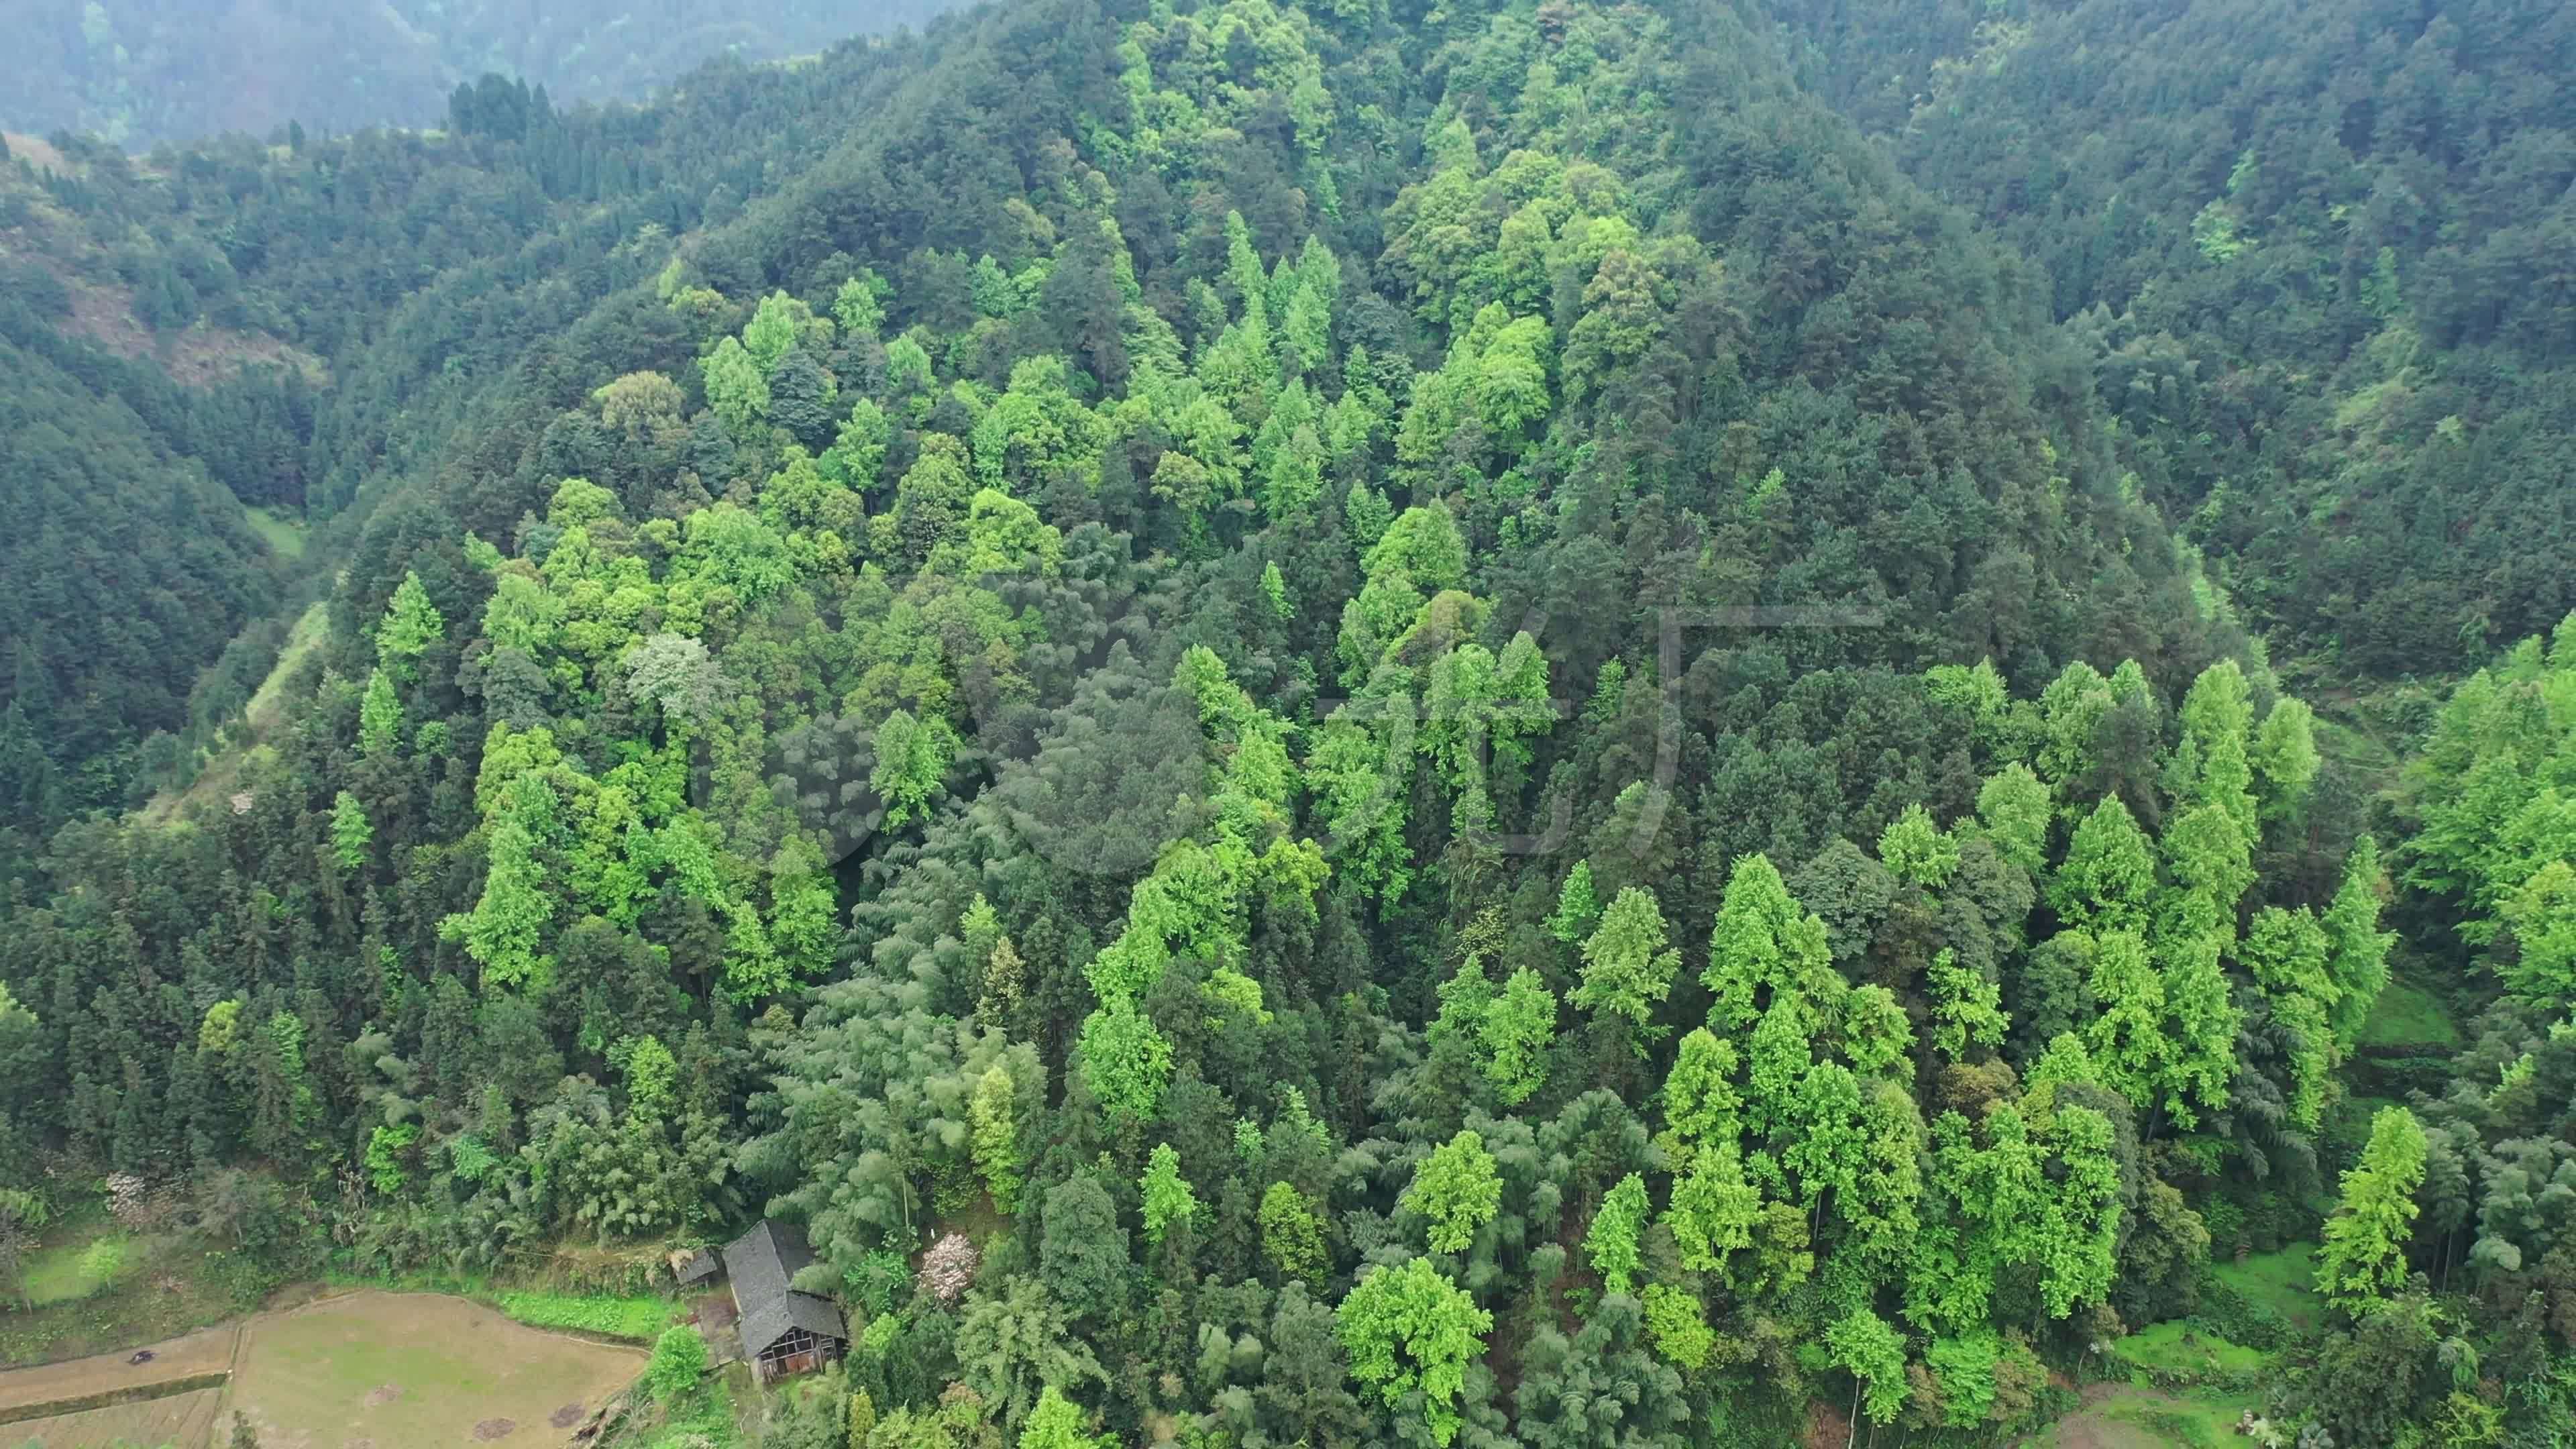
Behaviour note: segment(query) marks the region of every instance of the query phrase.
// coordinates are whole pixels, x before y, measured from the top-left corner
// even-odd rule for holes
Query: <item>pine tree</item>
[[[1955,1060],[1962,1059],[1974,1047],[1998,1048],[2010,1023],[2000,1006],[2001,986],[1972,967],[1960,964],[1954,950],[1946,947],[1937,952],[1925,973],[1933,1026],[1929,1036],[1935,1048]]]
[[[2387,956],[2396,936],[2378,929],[2384,883],[2375,840],[2366,833],[2357,839],[2346,858],[2339,887],[2321,919],[2329,944],[2329,974],[2337,991],[2329,1010],[2329,1025],[2341,1050],[2350,1051],[2388,979]]]
[[[1139,1183],[1142,1200],[1143,1225],[1149,1242],[1159,1246],[1174,1222],[1192,1220],[1202,1209],[1190,1184],[1180,1174],[1177,1152],[1167,1142],[1156,1146],[1150,1156],[1149,1164]]]
[[[428,597],[416,573],[407,571],[391,598],[375,635],[379,666],[405,682],[414,678],[416,663],[430,645],[444,636],[445,622]]]
[[[1675,1164],[1688,1163],[1697,1152],[1713,1148],[1736,1149],[1741,1137],[1741,1105],[1732,1081],[1738,1064],[1734,1046],[1700,1026],[1682,1036],[1673,1065],[1666,1078],[1661,1098],[1666,1127],[1658,1141]]]
[[[1638,1239],[1648,1212],[1647,1194],[1641,1176],[1632,1172],[1615,1185],[1602,1201],[1584,1241],[1585,1254],[1602,1280],[1605,1293],[1624,1294],[1630,1292],[1632,1277],[1642,1260]]]
[[[1321,1283],[1330,1267],[1320,1215],[1302,1193],[1285,1181],[1274,1181],[1265,1191],[1258,1206],[1257,1217],[1264,1252],[1285,1279]]]
[[[371,758],[389,757],[397,748],[404,721],[402,708],[388,673],[381,668],[372,672],[361,700],[358,744],[361,754]]]
[[[342,789],[335,797],[331,827],[334,858],[343,871],[355,871],[366,863],[373,830],[362,804],[351,792]]]
[[[1667,997],[1680,960],[1678,951],[1667,948],[1666,928],[1653,892],[1634,886],[1621,889],[1582,948],[1584,964],[1580,985],[1572,995],[1573,1004],[1599,1015],[1616,1015],[1643,1029],[1649,1021],[1657,1004]]]
[[[1596,896],[1590,864],[1587,860],[1578,860],[1561,886],[1557,906],[1546,922],[1548,930],[1559,942],[1576,946],[1591,934],[1601,915],[1601,907]]]
[[[1711,935],[1708,964],[1701,980],[1717,998],[1711,1009],[1711,1023],[1736,1029],[1754,1022],[1764,1014],[1763,992],[1811,991],[1830,970],[1830,951],[1821,920],[1802,911],[1768,857],[1758,853],[1739,858],[1731,871]]]
[[[2096,939],[2087,989],[2097,1014],[2083,1031],[2085,1046],[2104,1083],[2142,1109],[2149,1103],[2164,1070],[2177,1053],[2164,1034],[2166,1011],[2164,982],[2151,965],[2143,940],[2133,931],[2113,930]]]
[[[1559,1002],[1536,971],[1525,966],[1511,976],[1484,1009],[1477,1032],[1485,1055],[1485,1073],[1502,1105],[1515,1106],[1531,1097],[1544,1085],[1547,1075],[1547,1055],[1555,1037]]]
[[[971,1156],[984,1179],[996,1210],[1006,1215],[1016,1211],[1024,1163],[1018,1143],[1016,1086],[1007,1068],[997,1061],[980,1076],[969,1104]]]
[[[2145,930],[2156,883],[2155,855],[2124,803],[2115,796],[2105,796],[2074,830],[2065,859],[2048,884],[2047,902],[2063,922],[2077,929],[2095,932]]]
[[[1978,827],[2005,860],[2019,867],[2036,879],[2045,875],[2048,839],[2052,814],[2047,788],[2027,766],[2015,761],[1982,783],[1977,802]]]
[[[2375,1113],[2370,1137],[2357,1164],[2343,1174],[2341,1203],[2323,1227],[2317,1275],[2317,1289],[2335,1303],[2356,1313],[2377,1298],[2394,1293],[2404,1286],[2407,1270],[2405,1251],[2419,1209],[2414,1196],[2425,1175],[2428,1145],[2422,1127],[2407,1109],[2390,1105]]]

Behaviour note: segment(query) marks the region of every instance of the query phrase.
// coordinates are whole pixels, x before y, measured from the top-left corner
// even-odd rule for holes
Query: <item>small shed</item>
[[[795,1225],[765,1220],[723,1249],[723,1262],[739,1317],[739,1330],[744,1355],[752,1361],[763,1384],[787,1375],[813,1371],[845,1357],[849,1334],[843,1315],[828,1299],[791,1288],[796,1272],[816,1261],[804,1233]]]
[[[715,1251],[709,1248],[677,1250],[669,1254],[667,1260],[677,1282],[685,1290],[709,1285],[722,1266]]]

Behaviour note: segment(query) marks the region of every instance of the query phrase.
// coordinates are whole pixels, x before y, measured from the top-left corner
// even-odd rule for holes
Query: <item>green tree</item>
[[[1457,1437],[1462,1421],[1455,1404],[1464,1383],[1465,1364],[1483,1350],[1482,1336],[1492,1328],[1493,1317],[1424,1258],[1413,1258],[1395,1268],[1375,1267],[1362,1274],[1335,1314],[1352,1375],[1392,1407],[1418,1389],[1423,1396],[1425,1421],[1435,1445],[1446,1446]]]
[[[365,865],[373,835],[373,830],[362,804],[351,792],[343,790],[336,793],[331,820],[331,834],[334,859],[343,871],[354,871]]]
[[[1596,895],[1590,863],[1586,860],[1578,860],[1561,886],[1556,907],[1546,923],[1550,934],[1565,945],[1578,945],[1591,934],[1600,918],[1602,909]]]
[[[2322,764],[2314,740],[2314,716],[2311,707],[2295,697],[2282,696],[2267,713],[2252,742],[2250,763],[2261,788],[2263,814],[2271,818],[2296,818],[2302,810]]]
[[[771,402],[765,367],[737,340],[729,336],[719,340],[712,351],[700,359],[700,371],[709,405],[730,430],[740,434],[765,417]]]
[[[2337,892],[2320,919],[2329,940],[2329,974],[2337,991],[2329,1010],[2330,1026],[2341,1049],[2350,1051],[2388,979],[2387,956],[2396,936],[2378,930],[2384,884],[2375,839],[2366,833],[2358,838],[2347,855]]]
[[[1708,964],[1701,979],[1716,998],[1711,1009],[1711,1023],[1731,1030],[1755,1023],[1765,1015],[1769,1001],[1782,994],[1808,994],[1831,969],[1830,947],[1822,920],[1802,910],[1768,856],[1757,853],[1738,858],[1731,870],[1711,934]]]
[[[1302,1193],[1285,1181],[1275,1181],[1262,1193],[1257,1216],[1264,1252],[1285,1279],[1320,1284],[1330,1267],[1320,1216]]]
[[[1024,1161],[1018,1138],[1018,1092],[1009,1070],[998,1060],[979,1077],[969,1107],[971,1154],[997,1210],[1007,1215],[1016,1210],[1023,1179]]]
[[[1610,1190],[1596,1212],[1584,1241],[1585,1254],[1602,1280],[1605,1293],[1624,1294],[1629,1293],[1633,1275],[1643,1260],[1638,1240],[1649,1210],[1645,1186],[1640,1175],[1631,1172]]]
[[[1910,805],[1881,834],[1878,843],[1878,857],[1899,879],[1929,888],[1939,889],[1959,866],[1959,846],[1954,836],[1940,830],[1920,803]]]
[[[944,790],[945,777],[954,764],[960,742],[953,728],[938,714],[919,717],[904,709],[894,710],[875,734],[876,761],[869,784],[887,804],[885,822],[890,829],[926,815],[929,802]]]
[[[1666,1127],[1659,1140],[1668,1156],[1679,1166],[1703,1149],[1738,1146],[1741,1129],[1741,1104],[1733,1081],[1739,1062],[1733,1045],[1702,1026],[1683,1035],[1661,1094]]]
[[[2151,964],[2144,942],[2134,931],[2113,930],[2096,939],[2087,990],[2097,1013],[2083,1031],[2085,1046],[2105,1085],[2140,1105],[2152,1102],[2155,1088],[2179,1053],[2165,1035],[2166,1005],[2164,983]]]
[[[2036,879],[2045,874],[2052,810],[2047,788],[2027,766],[2015,761],[1982,782],[1977,801],[1978,828],[2006,861],[2023,869]]]
[[[1936,953],[1925,974],[1933,1023],[1930,1038],[1935,1048],[1954,1059],[1963,1059],[1973,1047],[1999,1048],[2011,1022],[2000,1007],[2000,986],[1973,967],[1961,964],[1954,949],[1945,947]]]
[[[1149,1164],[1139,1183],[1142,1199],[1143,1224],[1148,1241],[1159,1247],[1173,1222],[1194,1219],[1202,1209],[1191,1186],[1180,1173],[1177,1152],[1167,1142],[1156,1146],[1150,1156]]]
[[[370,758],[389,758],[398,748],[404,721],[403,711],[390,675],[381,668],[372,672],[361,700],[358,742],[360,753]]]
[[[1765,1216],[1760,1191],[1745,1181],[1739,1149],[1731,1143],[1696,1150],[1677,1173],[1664,1221],[1673,1233],[1683,1267],[1697,1272],[1724,1269],[1728,1254],[1754,1247]]]
[[[1417,1167],[1413,1179],[1401,1198],[1402,1206],[1429,1221],[1429,1245],[1434,1252],[1460,1252],[1470,1246],[1478,1229],[1495,1218],[1499,1210],[1502,1186],[1495,1161],[1478,1132],[1467,1128],[1429,1154]]]
[[[1641,1029],[1649,1022],[1656,1005],[1667,997],[1680,962],[1679,951],[1667,948],[1666,928],[1653,892],[1634,886],[1621,889],[1582,948],[1584,962],[1581,983],[1571,997],[1574,1004],[1598,1015],[1618,1015]]]
[[[706,1373],[709,1360],[704,1338],[696,1327],[684,1324],[665,1330],[656,1341],[645,1374],[646,1387],[655,1399],[665,1403],[672,1402],[695,1387]]]
[[[2354,1312],[2403,1288],[2407,1274],[2406,1249],[2419,1208],[2414,1196],[2425,1175],[2428,1147],[2423,1128],[2406,1108],[2389,1106],[2374,1114],[2370,1136],[2356,1165],[2342,1174],[2341,1201],[2323,1226],[2317,1273],[2317,1289],[2332,1301]]]
[[[431,645],[444,636],[446,624],[415,573],[407,570],[375,632],[379,667],[406,681],[414,679],[416,663]]]
[[[2095,932],[2145,929],[2156,883],[2155,855],[2125,804],[2116,796],[2105,796],[2074,830],[2065,859],[2048,884],[2048,903],[2061,919],[2074,928]]]
[[[1535,970],[1524,966],[1510,977],[1484,1009],[1477,1029],[1484,1056],[1484,1071],[1504,1106],[1515,1106],[1531,1097],[1545,1084],[1548,1053],[1555,1037],[1559,1002]]]
[[[1872,1423],[1891,1423],[1907,1400],[1908,1386],[1904,1340],[1893,1327],[1866,1309],[1857,1309],[1827,1327],[1824,1344],[1835,1365],[1853,1374],[1855,1381],[1855,1415],[1864,1410]]]
[[[1118,1001],[1089,1014],[1080,1035],[1079,1051],[1086,1082],[1103,1107],[1113,1115],[1141,1121],[1156,1115],[1173,1070],[1172,1045],[1130,1001]]]
[[[1641,1292],[1647,1330],[1657,1352],[1680,1369],[1697,1371],[1707,1366],[1717,1347],[1717,1335],[1707,1322],[1705,1307],[1695,1292],[1665,1284],[1647,1284]]]
[[[1081,1408],[1063,1395],[1055,1385],[1049,1384],[1043,1388],[1035,1405],[1026,1418],[1016,1444],[1018,1449],[1096,1449],[1110,1449],[1116,1442],[1113,1435],[1091,1436],[1087,1431],[1086,1417]]]

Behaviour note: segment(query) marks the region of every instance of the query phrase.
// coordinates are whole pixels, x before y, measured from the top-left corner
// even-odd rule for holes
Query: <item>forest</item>
[[[2576,1444],[2576,966],[2576,541],[2567,486],[2576,21],[2504,0],[2020,4],[1010,0],[779,67],[715,61],[647,105],[569,107],[498,73],[430,97],[436,128],[227,136],[129,155],[109,136],[13,142],[0,183],[0,487],[25,524],[0,543],[0,1295],[56,1218],[120,1180],[183,1196],[208,1259],[246,1282],[633,1272],[771,1217],[802,1226],[852,1345],[742,1430],[782,1449],[2019,1444],[2123,1385],[2187,1443],[2438,1449]],[[698,1363],[657,1354],[637,1444],[710,1444]]]

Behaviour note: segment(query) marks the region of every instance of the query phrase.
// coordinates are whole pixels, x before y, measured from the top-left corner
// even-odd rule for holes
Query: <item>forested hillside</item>
[[[2277,1445],[2551,1445],[2576,1432],[2568,1379],[2576,981],[2576,622],[2501,656],[2454,640],[2459,682],[2386,799],[2320,750],[2312,716],[2235,621],[2259,554],[2224,550],[2214,579],[2167,523],[2206,512],[2077,306],[2050,305],[2052,256],[1925,189],[1781,54],[1774,20],[1726,6],[1138,4],[1027,0],[793,70],[703,70],[667,105],[564,113],[498,80],[456,99],[450,132],[212,146],[139,167],[97,145],[38,169],[14,237],[87,238],[72,264],[12,271],[12,344],[64,377],[63,423],[162,442],[127,466],[68,447],[31,477],[98,538],[246,500],[301,504],[322,527],[300,576],[218,523],[117,559],[232,606],[177,592],[197,653],[306,579],[328,625],[272,679],[281,723],[225,765],[240,790],[134,816],[130,786],[27,817],[0,963],[0,1251],[111,1170],[187,1195],[206,1248],[253,1275],[534,1274],[724,1239],[762,1213],[803,1223],[856,1337],[849,1363],[744,1421],[784,1446],[1765,1445],[1876,1435],[1986,1445],[2041,1427],[2105,1370],[2184,1388],[2204,1334],[2251,1358],[2228,1382]],[[66,670],[170,692],[182,671],[112,652],[148,615],[22,653],[9,719],[63,718]],[[177,338],[221,329],[314,359],[197,389],[167,380]],[[9,779],[76,775],[158,723],[88,745],[11,724]],[[734,1431],[683,1359],[639,1443]],[[110,361],[97,299],[184,300],[135,362]],[[2431,1066],[2391,1051],[2396,1000],[2464,1035]],[[2313,1242],[2317,1272],[2267,1300],[2242,1285]],[[2538,580],[2555,545],[2526,523],[2492,540]],[[92,606],[16,589],[14,635]],[[199,697],[266,668],[239,642]]]
[[[0,31],[14,42],[0,57],[0,125],[41,136],[68,129],[137,151],[162,143],[194,143],[223,132],[342,131],[373,125],[435,125],[453,88],[494,72],[547,91],[561,103],[637,101],[722,53],[748,63],[811,55],[850,37],[916,27],[954,6],[947,0],[777,0],[756,7],[667,0],[640,5],[499,3],[495,0],[399,0],[373,5],[318,4],[311,0],[0,0]]]
[[[1775,0],[1802,77],[1884,138],[1900,165],[2043,270],[2048,299],[2130,439],[2122,456],[2279,647],[2316,655],[2343,676],[2452,675],[2576,608],[2576,492],[2567,488],[2576,411],[2576,283],[2565,262],[2576,250],[2576,11],[2513,1],[2296,5],[2249,0],[1981,4],[1955,0]]]

